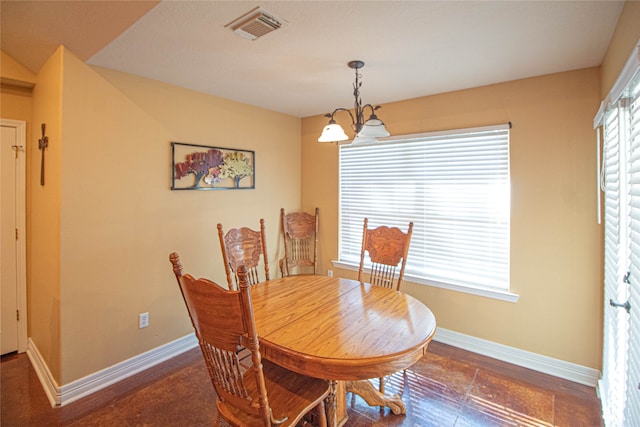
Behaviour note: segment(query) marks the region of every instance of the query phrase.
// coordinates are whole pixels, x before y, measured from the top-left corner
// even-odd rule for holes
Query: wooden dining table
[[[399,395],[382,395],[368,379],[383,377],[408,368],[422,357],[436,330],[436,321],[432,312],[420,301],[405,293],[349,279],[314,275],[300,275],[265,281],[251,287],[251,296],[261,353],[264,358],[298,373],[329,380],[333,386],[327,407],[329,425],[342,426],[348,419],[346,409],[346,392],[353,392],[361,396],[370,405],[388,406],[394,414],[406,413],[405,407]]]

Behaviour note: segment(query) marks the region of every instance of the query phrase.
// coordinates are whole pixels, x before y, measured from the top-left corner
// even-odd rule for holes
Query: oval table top
[[[281,278],[260,283],[251,287],[252,303],[261,352],[264,357],[289,369],[307,375],[330,380],[357,380],[382,377],[406,369],[422,357],[436,330],[435,316],[423,303],[411,296],[401,292],[349,279],[312,275],[303,275]]]

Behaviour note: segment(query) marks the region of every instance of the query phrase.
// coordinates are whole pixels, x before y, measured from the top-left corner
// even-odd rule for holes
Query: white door
[[[26,324],[26,311],[25,218],[25,131],[25,122],[5,119],[0,119],[1,128],[0,141],[0,243],[1,312],[0,339],[1,343],[0,354],[17,351],[21,352],[26,350],[27,343]]]

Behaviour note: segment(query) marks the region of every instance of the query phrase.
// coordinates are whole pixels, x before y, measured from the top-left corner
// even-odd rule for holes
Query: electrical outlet
[[[145,328],[149,326],[149,314],[150,313],[147,312],[139,314],[139,328]]]
[[[332,270],[328,270],[327,272],[327,276],[329,277],[333,277],[333,272]]]

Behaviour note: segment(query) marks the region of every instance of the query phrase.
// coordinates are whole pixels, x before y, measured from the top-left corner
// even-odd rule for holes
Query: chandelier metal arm
[[[348,138],[341,126],[336,123],[334,117],[339,111],[346,111],[349,115],[352,121],[351,126],[355,133],[354,143],[358,139],[358,143],[376,141],[376,137],[382,137],[389,136],[389,132],[387,131],[383,122],[376,116],[375,111],[381,107],[368,104],[362,105],[362,101],[360,95],[360,87],[362,86],[361,75],[358,71],[364,66],[364,61],[355,60],[348,63],[349,67],[355,70],[355,81],[353,85],[354,105],[353,112],[345,108],[337,108],[331,113],[324,116],[330,119],[329,124],[324,128],[318,142],[343,141],[348,139]],[[365,121],[365,111],[368,107],[371,111],[371,115]]]
[[[359,107],[359,110],[357,110],[355,116],[349,109],[343,108],[338,108],[331,113],[324,114],[326,115],[324,116],[335,122],[334,117],[336,113],[340,111],[344,111],[348,113],[351,119],[351,126],[353,130],[357,133],[361,130],[365,123],[364,116],[365,109],[368,108],[371,110],[371,117],[375,117],[375,111],[382,106],[374,106],[370,104],[366,104],[363,106]]]
[[[327,117],[331,119],[333,119],[335,114],[340,111],[345,111],[351,116],[352,122],[354,121],[354,117],[350,110],[345,108],[337,108],[331,113],[329,113],[324,116]]]
[[[331,121],[335,121],[334,116],[337,112],[342,111],[346,111],[349,115],[351,119],[352,123],[352,128],[356,129],[355,128],[356,121],[354,117],[354,116],[349,109],[343,108],[337,108],[331,113],[324,116],[330,118]]]

